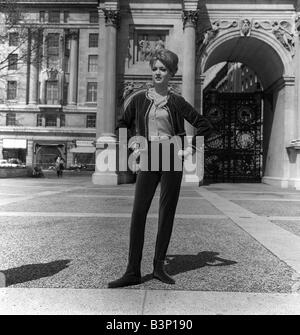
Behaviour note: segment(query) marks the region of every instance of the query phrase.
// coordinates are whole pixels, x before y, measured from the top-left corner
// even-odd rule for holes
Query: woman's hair
[[[153,54],[149,62],[150,64],[151,69],[157,60],[161,61],[164,65],[169,71],[172,75],[173,76],[174,76],[178,69],[178,56],[173,52],[169,50],[162,48],[163,49],[156,50]]]

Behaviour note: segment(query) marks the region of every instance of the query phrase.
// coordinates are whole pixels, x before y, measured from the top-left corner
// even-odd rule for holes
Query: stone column
[[[46,76],[45,72],[42,76],[41,80],[40,93],[40,98],[41,104],[46,104]]]
[[[182,83],[182,94],[185,99],[193,106],[195,106],[195,92],[196,54],[196,29],[198,17],[198,10],[184,10],[182,15],[184,32],[183,41],[183,60]],[[201,178],[198,171],[201,163],[199,158],[200,157],[197,150],[195,170],[193,172],[186,170],[188,165],[187,159],[185,160],[182,183],[184,185],[190,185],[192,184],[199,185]],[[185,128],[187,136],[192,136],[194,133],[194,127],[189,123],[185,120]],[[187,158],[191,160],[191,157]]]
[[[42,104],[46,104],[46,86],[47,74],[46,70],[47,66],[47,33],[45,30],[41,33],[43,34],[42,38],[43,42],[42,57],[42,68],[40,80],[40,93],[39,91],[40,97],[40,103]]]
[[[105,22],[104,68],[103,91],[101,91],[99,84],[99,95],[103,93],[103,99],[99,107],[103,109],[98,112],[96,151],[96,163],[95,172],[92,179],[94,184],[111,185],[116,185],[118,181],[116,170],[117,170],[117,161],[116,153],[117,143],[115,133],[116,101],[117,96],[116,91],[116,78],[117,36],[117,31],[120,17],[118,7],[118,2],[114,2],[115,6],[112,10],[111,6],[109,9],[103,8],[100,10],[104,12]],[[100,29],[101,24],[99,24],[99,37],[101,33]]]
[[[33,140],[27,140],[27,151],[26,162],[26,166],[32,166],[33,164]]]
[[[184,10],[182,16],[184,28],[183,47],[183,54],[182,89],[182,94],[185,99],[194,107],[195,101],[195,76],[196,68],[195,70],[196,58],[196,28],[198,17],[198,10]],[[185,126],[187,135],[193,135],[194,131],[193,127],[187,122],[185,122]]]
[[[68,104],[71,105],[76,105],[77,103],[77,97],[78,75],[78,45],[79,31],[76,29],[71,29],[70,31],[70,35],[69,35],[71,39],[70,44],[70,69],[69,71],[70,75],[68,93]]]
[[[39,44],[37,31],[33,33],[31,33],[31,42],[30,69],[29,90],[29,104],[37,104],[38,102],[38,52]]]
[[[3,141],[4,140],[0,139],[0,159],[3,159]]]

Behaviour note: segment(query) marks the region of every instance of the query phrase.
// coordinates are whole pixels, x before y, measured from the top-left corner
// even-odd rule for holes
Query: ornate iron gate
[[[205,167],[204,179],[209,182],[260,182],[262,174],[262,124],[261,97],[261,93],[226,93],[208,92],[204,98],[204,115],[210,119],[215,129],[213,135],[209,138],[205,140]]]

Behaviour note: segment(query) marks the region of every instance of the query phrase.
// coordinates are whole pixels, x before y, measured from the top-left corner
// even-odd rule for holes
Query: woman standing
[[[169,79],[177,73],[178,55],[166,49],[158,49],[149,61],[152,72],[153,88],[134,96],[118,122],[117,128],[132,129],[133,124],[136,130],[136,135],[146,138],[150,146],[153,141],[161,142],[174,136],[185,136],[184,120],[190,122],[197,130],[197,136],[205,136],[211,133],[212,128],[208,120],[202,116],[187,102],[182,97],[171,92],[168,88]],[[128,264],[124,275],[120,278],[107,284],[109,288],[122,287],[141,283],[141,265],[146,218],[149,209],[158,184],[161,183],[161,189],[159,203],[159,211],[158,228],[153,265],[153,277],[167,284],[174,284],[175,280],[164,271],[164,262],[172,231],[174,218],[181,186],[182,172],[174,169],[174,161],[169,170],[162,169],[161,162],[158,170],[153,171],[149,170],[138,171],[137,176],[134,202],[131,221]],[[184,154],[193,152],[191,147],[186,150]],[[149,157],[150,161],[156,159],[153,157]],[[135,152],[139,152],[137,146]],[[158,158],[162,159],[161,153]]]

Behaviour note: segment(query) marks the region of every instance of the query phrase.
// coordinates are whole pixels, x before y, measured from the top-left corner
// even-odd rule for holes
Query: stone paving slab
[[[102,290],[98,289],[25,289],[14,288],[6,289],[0,288],[0,314],[11,315],[91,315],[300,315],[300,302],[299,295],[291,294],[269,294],[214,292],[196,292],[166,291],[160,290],[154,291],[111,289]]]
[[[264,192],[260,193],[254,192],[248,192],[244,191],[246,192],[213,192],[227,199],[232,200],[238,201],[239,200],[244,200],[257,201],[262,200],[273,201],[271,200],[278,201],[300,201],[300,193],[280,193]]]
[[[0,271],[6,275],[8,287],[37,287],[106,288],[108,282],[123,274],[126,264],[128,249],[129,219],[115,218],[83,218],[0,217],[1,232],[0,243],[2,250],[0,257]],[[152,265],[157,226],[157,219],[147,219],[142,267],[144,282],[135,288],[143,289],[188,290],[259,292],[291,292],[294,284],[292,269],[276,257],[229,220],[223,219],[176,219],[168,253],[166,270],[177,280],[175,285],[167,285],[151,279]]]
[[[300,302],[299,295],[277,294],[256,294],[252,293],[248,294],[243,293],[217,292],[199,292],[157,291],[147,292],[147,297],[144,310],[144,314],[162,315],[166,314],[183,315],[187,314],[194,315],[241,315],[245,314],[250,315],[278,315],[283,314],[296,315],[300,315]]]
[[[258,215],[267,216],[267,215],[278,216],[300,216],[300,206],[299,202],[289,202],[283,201],[285,202],[275,201],[277,202],[259,200],[255,201],[256,200],[242,200],[238,201],[234,199],[232,202]]]
[[[134,291],[118,290],[104,290],[90,289],[86,290],[70,289],[49,289],[45,288],[29,289],[0,289],[0,314],[27,315],[85,315],[83,314],[92,315],[112,314],[115,315],[136,315],[141,314],[143,307],[145,292],[138,290]]]
[[[297,236],[281,228],[266,218],[257,216],[256,214],[228,200],[223,198],[212,192],[205,189],[199,190],[198,191],[203,197],[213,204],[234,222],[278,257],[290,266],[300,275],[300,238]]]
[[[27,199],[18,202],[17,209],[19,211],[25,211],[60,212],[66,211],[69,207],[69,211],[80,212],[93,212],[110,213],[114,212],[123,213],[131,213],[133,202],[133,198],[120,198],[116,197],[102,198],[88,198],[84,197],[80,198],[76,197],[68,196],[64,194],[56,194],[45,197],[41,196],[35,199],[31,199],[29,205]],[[187,198],[179,200],[176,213],[181,214],[185,213],[192,214],[222,214],[217,209],[204,199],[185,199]],[[154,198],[150,208],[149,213],[158,213],[158,209],[159,203],[158,198]],[[6,205],[6,203],[0,207],[0,211],[15,211],[16,207],[15,203]],[[74,189],[73,193],[77,193],[79,191]],[[48,206],[50,202],[52,206]]]
[[[294,214],[294,206],[290,207],[290,202],[277,200],[298,199],[299,191],[284,190],[261,184],[217,184],[205,186],[208,190],[218,193],[222,198],[234,199],[257,198],[256,207],[259,211],[267,209],[270,216],[276,218],[275,208],[279,207],[279,219],[270,221],[265,213],[258,217],[255,211],[247,211],[247,207],[251,201],[245,200],[245,206],[232,208],[233,202],[225,203],[219,208],[216,203],[209,203],[198,188],[182,187],[181,194],[182,211],[177,214],[167,260],[167,271],[175,277],[176,285],[166,285],[150,277],[157,225],[157,208],[155,203],[146,225],[145,246],[142,266],[143,284],[121,290],[105,289],[107,282],[122,274],[126,265],[130,213],[133,205],[128,203],[128,213],[119,213],[120,200],[113,205],[114,211],[105,213],[100,209],[94,215],[85,208],[76,211],[83,199],[78,196],[72,198],[76,184],[78,194],[83,194],[93,208],[99,208],[99,199],[92,200],[92,195],[123,195],[132,197],[135,185],[119,185],[115,187],[100,187],[92,184],[89,177],[68,177],[61,179],[37,179],[0,180],[0,191],[8,190],[14,194],[24,195],[24,189],[32,193],[32,198],[0,207],[0,244],[4,251],[0,255],[0,286],[3,279],[9,287],[0,289],[0,307],[15,314],[19,311],[52,312],[58,311],[62,314],[102,314],[126,314],[129,302],[133,314],[157,313],[162,314],[190,313],[201,314],[283,314],[299,314],[299,303],[300,281],[299,274],[294,270],[298,265],[298,254],[283,255],[271,249],[274,242],[287,250],[294,247],[292,241],[299,239],[296,221],[300,221],[300,214]],[[66,198],[65,207],[58,212],[59,205],[51,210],[55,198]],[[261,222],[267,225],[262,235],[257,233],[262,227]],[[268,235],[270,224],[278,233]],[[193,209],[199,207],[199,214],[189,214]],[[285,237],[276,242],[283,230]],[[38,193],[48,192],[42,198]],[[190,202],[190,207],[184,205],[184,201]],[[154,310],[154,300],[159,302]],[[271,211],[267,204],[274,206]],[[89,299],[97,300],[89,304]],[[134,297],[131,304],[130,296]]]
[[[300,237],[300,222],[299,220],[295,221],[291,221],[291,220],[286,221],[282,220],[278,221],[274,220],[276,221],[271,221],[274,223],[284,229]]]
[[[213,192],[218,191],[224,191],[228,192],[233,191],[243,191],[252,192],[250,191],[259,192],[280,192],[280,193],[284,192],[288,192],[288,193],[292,192],[299,193],[298,191],[290,189],[285,189],[261,183],[213,183],[215,184],[204,185],[205,188]]]

